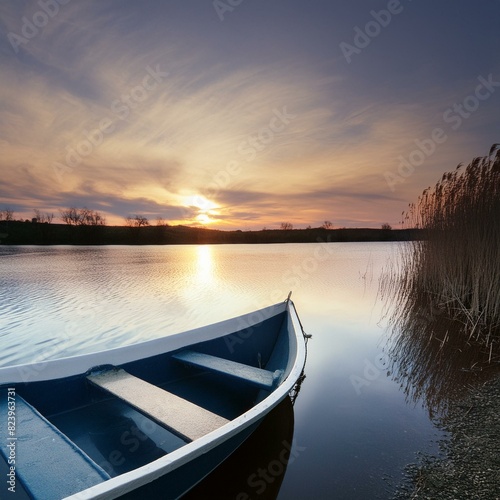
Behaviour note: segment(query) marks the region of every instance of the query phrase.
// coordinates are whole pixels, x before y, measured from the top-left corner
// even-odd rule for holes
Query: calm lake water
[[[387,335],[383,326],[381,301],[377,300],[378,278],[389,257],[398,255],[396,243],[331,243],[323,244],[113,247],[0,247],[0,366],[36,362],[115,347],[174,333],[232,317],[284,300],[290,290],[306,332],[313,335],[308,345],[306,377],[294,407],[293,460],[289,463],[278,495],[279,499],[361,499],[390,498],[393,485],[398,483],[405,464],[415,461],[417,451],[437,453],[436,441],[442,437],[432,424],[425,409],[406,402],[404,394],[383,366]],[[243,480],[240,498],[268,498],[271,493]],[[223,499],[223,481],[218,485]]]

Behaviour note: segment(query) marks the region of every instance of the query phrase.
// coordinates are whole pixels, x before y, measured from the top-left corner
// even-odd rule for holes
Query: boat
[[[118,348],[45,362],[0,368],[0,412],[8,420],[0,425],[0,461],[7,474],[7,488],[29,498],[49,500],[122,499],[147,498],[176,499],[187,493],[237,449],[255,430],[266,415],[292,393],[298,381],[303,378],[307,338],[290,295],[286,301],[234,318],[192,330]]]

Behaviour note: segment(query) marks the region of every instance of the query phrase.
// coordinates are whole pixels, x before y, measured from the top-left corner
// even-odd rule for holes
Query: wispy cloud
[[[442,112],[467,93],[476,75],[449,90],[436,88],[403,96],[396,87],[393,92],[378,92],[376,97],[353,87],[343,64],[335,57],[315,62],[291,52],[278,61],[266,55],[238,59],[232,52],[219,53],[220,45],[202,43],[226,28],[212,20],[202,24],[207,33],[188,32],[185,36],[167,20],[180,9],[154,2],[142,12],[127,2],[68,2],[37,34],[15,52],[5,35],[22,32],[23,18],[30,20],[40,7],[33,1],[7,2],[0,6],[0,64],[3,70],[0,85],[0,167],[2,171],[1,199],[27,214],[39,206],[56,208],[81,203],[106,211],[110,222],[118,222],[132,211],[160,215],[176,222],[186,222],[186,216],[196,214],[183,201],[189,196],[204,196],[219,206],[211,214],[224,227],[237,227],[241,224],[269,225],[280,217],[314,224],[331,217],[352,225],[375,224],[389,219],[391,211],[398,215],[403,201],[412,199],[443,167],[468,158],[471,144],[477,144],[477,133],[471,138],[471,129],[497,120],[489,107],[455,134],[414,172],[411,182],[401,183],[393,193],[384,179],[384,172],[398,168],[398,157],[410,154],[416,140],[426,138],[442,121]]]

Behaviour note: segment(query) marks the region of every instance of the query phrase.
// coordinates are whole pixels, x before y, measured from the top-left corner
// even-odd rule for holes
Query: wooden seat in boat
[[[185,350],[174,354],[173,353],[172,358],[189,365],[226,375],[246,382],[256,386],[262,389],[270,390],[278,385],[282,372],[279,370],[272,372],[271,371],[247,365],[218,357],[198,352]]]
[[[134,376],[121,369],[113,369],[87,376],[89,381],[116,396],[147,416],[152,418],[175,434],[188,441],[193,441],[219,428],[229,421],[225,418],[163,389]]]

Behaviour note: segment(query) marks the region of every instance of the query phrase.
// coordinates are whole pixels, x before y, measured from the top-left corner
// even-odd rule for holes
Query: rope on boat
[[[285,303],[289,303],[293,307],[298,321],[301,329],[302,334],[304,338],[305,348],[305,358],[304,367],[300,375],[295,384],[291,390],[289,396],[293,406],[301,389],[302,384],[306,377],[305,370],[305,366],[307,362],[307,357],[308,353],[307,348],[308,340],[312,338],[312,335],[306,333],[302,323],[295,305],[291,298],[292,291],[290,291]]]
[[[299,323],[303,336],[306,341],[306,348],[307,346],[307,340],[313,337],[312,336],[312,335],[305,332],[304,328],[299,316],[298,312],[294,303],[291,299],[292,291],[290,291],[286,300],[285,299],[285,303],[290,303],[293,307]]]

